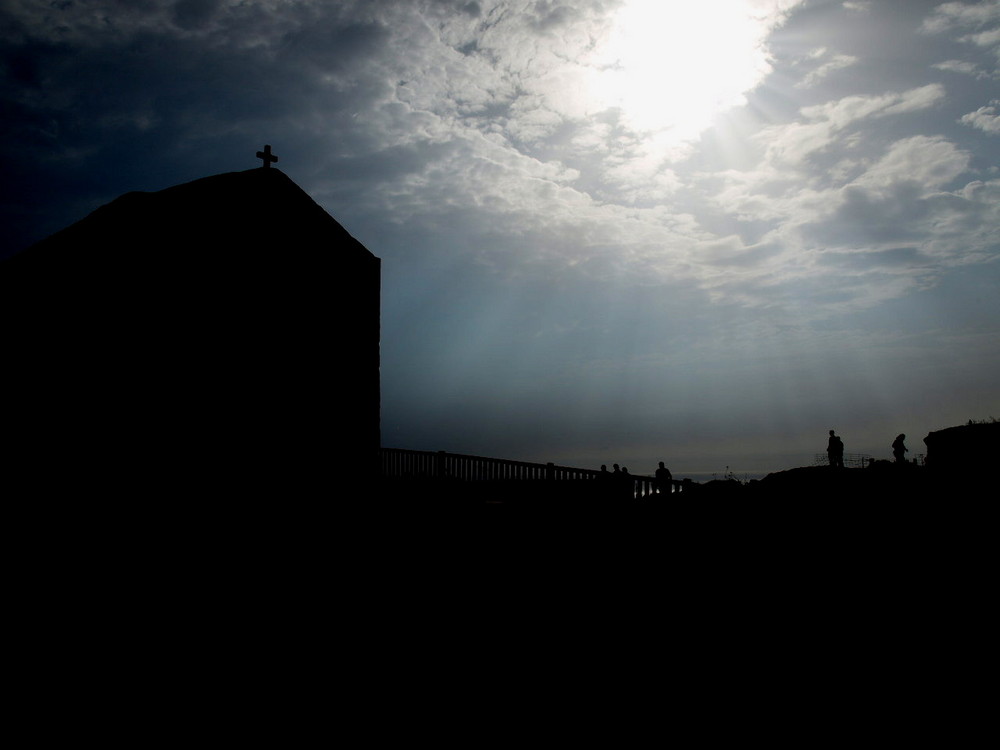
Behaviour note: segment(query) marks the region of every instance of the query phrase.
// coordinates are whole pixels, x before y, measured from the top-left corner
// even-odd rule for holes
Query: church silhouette
[[[46,496],[50,491],[97,492],[99,497],[141,497],[318,499],[350,472],[362,477],[376,470],[379,444],[380,261],[279,169],[267,146],[264,167],[208,177],[156,192],[128,193],[0,264],[0,302],[5,323],[4,378],[7,392],[3,452],[8,488]]]

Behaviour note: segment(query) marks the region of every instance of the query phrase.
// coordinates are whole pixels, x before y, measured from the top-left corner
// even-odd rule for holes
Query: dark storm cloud
[[[181,0],[174,5],[173,12],[173,21],[178,27],[188,30],[202,28],[215,16],[221,5],[221,0]]]
[[[215,111],[236,120],[255,113],[241,108],[240,102],[283,113],[305,103],[304,97],[318,97],[332,81],[349,89],[349,80],[336,74],[358,69],[388,43],[389,32],[377,22],[341,21],[335,13],[328,16],[303,13],[296,23],[285,17],[271,29],[267,14],[252,13],[228,16],[201,35],[182,34],[171,24],[135,23],[127,28],[112,26],[103,35],[99,29],[89,29],[87,34],[50,34],[48,39],[26,36],[19,42],[5,44],[4,56],[9,72],[6,95],[28,108],[61,112],[85,125],[100,121],[105,114],[150,111],[158,118],[182,118],[203,112],[208,120]],[[197,28],[205,28],[212,14],[205,11]],[[40,92],[36,97],[27,88],[32,86]]]
[[[275,17],[262,11],[224,12],[216,1],[176,3],[127,3],[115,6],[121,13],[98,23],[70,3],[63,12],[53,6],[38,27],[25,23],[32,17],[0,15],[0,23],[6,30],[0,50],[4,140],[13,147],[7,173],[16,178],[6,183],[3,209],[8,225],[25,226],[13,217],[38,216],[55,204],[78,211],[57,198],[61,182],[82,203],[89,192],[95,205],[129,189],[156,189],[174,182],[250,161],[235,158],[233,146],[246,133],[245,149],[260,139],[309,130],[319,116],[329,128],[379,95],[381,80],[366,75],[359,67],[388,44],[388,30],[377,21],[342,18],[339,12],[302,7],[298,15]],[[64,213],[10,238],[9,252],[79,216]],[[199,167],[188,169],[173,160],[197,162]]]
[[[276,46],[275,62],[287,66],[301,65],[320,74],[327,74],[349,69],[353,63],[370,59],[389,41],[390,31],[380,23],[357,23],[332,26],[324,23],[322,18],[315,22],[284,35]]]

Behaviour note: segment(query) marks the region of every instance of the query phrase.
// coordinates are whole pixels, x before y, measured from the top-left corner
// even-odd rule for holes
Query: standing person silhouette
[[[835,435],[835,431],[831,429],[829,432],[829,437],[827,450],[830,466],[839,468],[843,468],[843,458],[844,446],[841,438]]]
[[[672,474],[665,466],[663,461],[659,461],[659,466],[655,473],[655,477],[657,485],[657,490],[659,494],[670,494],[672,491]]]
[[[622,466],[620,475],[621,483],[621,490],[623,498],[627,500],[635,500],[635,490],[634,483],[627,467]]]
[[[905,454],[909,450],[904,446],[905,434],[899,434],[892,444],[893,454],[896,463],[905,463]]]

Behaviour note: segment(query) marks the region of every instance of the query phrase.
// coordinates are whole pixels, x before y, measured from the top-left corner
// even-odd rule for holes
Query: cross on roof
[[[271,145],[265,145],[264,150],[256,152],[256,157],[263,160],[263,168],[269,168],[271,163],[278,161],[278,157],[271,154]]]

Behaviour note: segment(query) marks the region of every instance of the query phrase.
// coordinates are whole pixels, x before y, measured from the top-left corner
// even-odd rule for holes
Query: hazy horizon
[[[15,0],[0,5],[0,71],[5,169],[0,215],[7,233],[0,255],[16,252],[130,190],[154,191],[213,174],[255,168],[255,152],[270,143],[283,171],[382,261],[382,445],[596,468],[614,462],[646,475],[663,459],[676,475],[761,473],[810,464],[834,428],[849,452],[890,458],[893,437],[905,432],[911,455],[923,452],[927,432],[1000,415],[1000,72],[1000,1],[871,0],[478,0],[391,0],[261,3],[209,0],[40,4]],[[338,320],[332,322],[328,345],[336,348]]]

